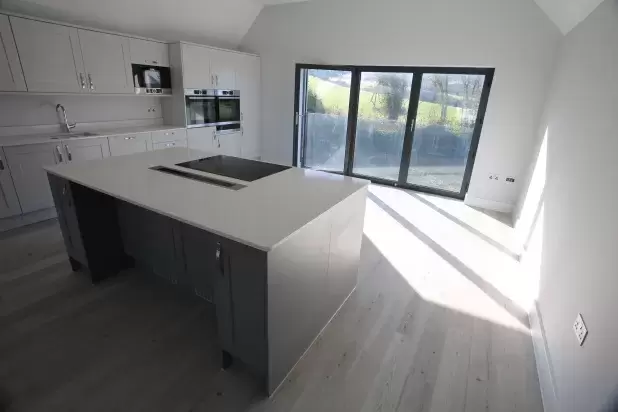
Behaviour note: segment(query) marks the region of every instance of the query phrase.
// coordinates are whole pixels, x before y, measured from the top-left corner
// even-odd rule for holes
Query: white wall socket
[[[588,332],[585,324],[581,314],[578,314],[578,315],[574,323],[573,327],[575,334],[580,346],[582,346],[587,336]]]

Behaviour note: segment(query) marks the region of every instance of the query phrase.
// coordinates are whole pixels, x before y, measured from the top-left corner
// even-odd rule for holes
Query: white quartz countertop
[[[118,128],[105,129],[101,130],[94,129],[80,130],[73,129],[71,133],[81,133],[86,132],[96,134],[92,136],[74,137],[66,137],[67,133],[47,133],[9,136],[0,136],[0,146],[17,146],[33,144],[47,143],[85,139],[89,139],[124,134],[128,134],[145,132],[161,131],[179,129],[184,129],[184,126],[152,125],[147,126],[126,126]]]
[[[215,155],[204,152],[185,148],[170,148],[162,150],[112,157],[80,163],[76,162],[47,167],[48,172],[128,202],[256,248],[267,251],[310,222],[337,204],[369,184],[366,180],[295,167],[250,183],[206,173],[200,173],[204,176],[247,186],[238,191],[149,169],[154,166],[173,166],[178,163]]]

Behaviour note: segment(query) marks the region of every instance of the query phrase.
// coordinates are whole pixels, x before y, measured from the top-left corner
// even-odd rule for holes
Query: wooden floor
[[[357,290],[272,399],[265,399],[256,381],[240,364],[221,372],[213,308],[198,299],[190,298],[159,280],[131,271],[94,287],[84,273],[71,273],[56,220],[0,234],[0,411],[427,411],[543,411],[531,340],[524,321],[475,280],[445,266],[421,243],[406,241],[406,261],[425,262],[407,270],[395,256],[380,243],[390,224],[403,236],[411,231],[373,203],[369,209]],[[390,223],[374,221],[379,218],[390,219]]]

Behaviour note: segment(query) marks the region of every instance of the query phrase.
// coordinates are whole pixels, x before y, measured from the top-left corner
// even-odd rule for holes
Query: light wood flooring
[[[273,398],[264,398],[254,377],[238,364],[224,372],[220,368],[213,308],[198,299],[190,298],[162,281],[133,271],[93,286],[84,273],[71,273],[57,222],[53,220],[0,234],[0,411],[369,411],[444,412],[543,411],[531,340],[523,318],[504,303],[475,279],[441,263],[434,250],[408,239],[407,244],[385,248],[382,240],[415,234],[394,214],[387,214],[375,201],[368,209],[358,288]],[[406,251],[401,259],[391,253]],[[390,236],[379,236],[392,229]]]

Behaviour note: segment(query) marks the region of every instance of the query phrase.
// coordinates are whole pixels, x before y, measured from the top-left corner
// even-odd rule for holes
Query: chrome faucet
[[[62,104],[57,104],[56,109],[57,112],[59,108],[60,110],[61,108],[67,134],[68,133],[70,133],[72,129],[76,127],[76,123],[70,123],[67,118],[66,110]]]

